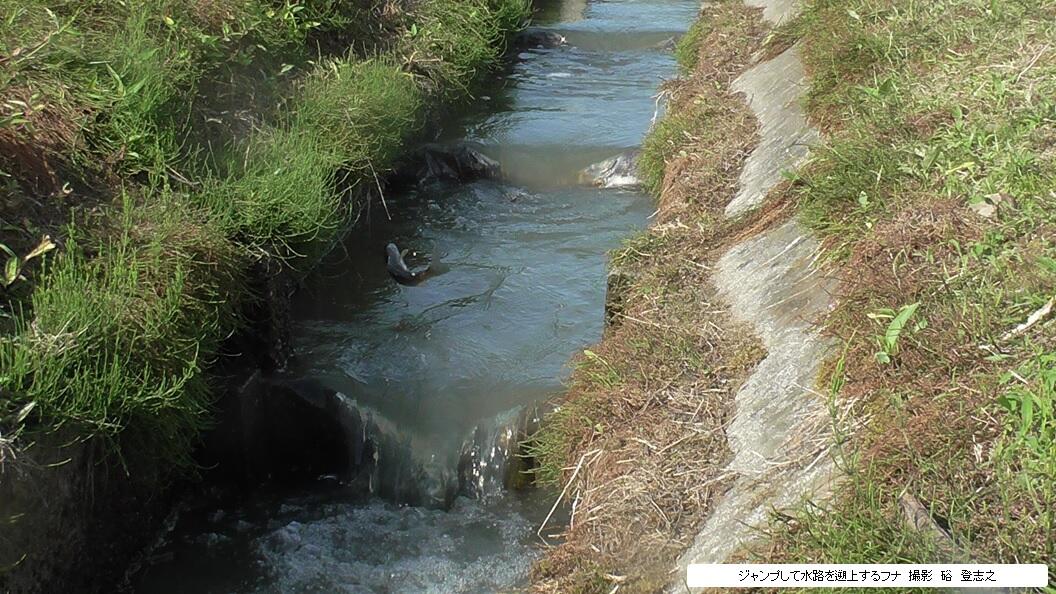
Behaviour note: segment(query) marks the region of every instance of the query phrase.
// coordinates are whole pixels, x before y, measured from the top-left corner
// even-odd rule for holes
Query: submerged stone
[[[592,165],[581,171],[579,177],[580,183],[591,185],[602,188],[635,188],[641,185],[637,175],[637,166],[639,153],[639,149],[633,149]]]
[[[409,158],[410,166],[396,175],[396,179],[410,182],[419,185],[424,185],[441,182],[468,182],[480,179],[496,179],[502,176],[502,168],[498,162],[485,154],[479,148],[466,143],[459,143],[451,145],[429,144],[422,147]]]
[[[537,28],[529,28],[520,32],[513,40],[513,47],[518,48],[536,48],[547,49],[559,47],[563,45],[567,42],[565,37],[555,32]]]
[[[365,471],[369,473],[372,462],[372,445],[366,438],[358,412],[343,406],[338,394],[311,380],[285,381],[261,379],[246,386],[241,396],[241,428],[246,469],[251,482],[272,481],[283,483],[310,482],[325,474],[336,474],[346,481],[350,481]]]
[[[674,36],[671,36],[653,45],[652,48],[661,51],[673,51],[676,47],[678,42],[678,38]]]

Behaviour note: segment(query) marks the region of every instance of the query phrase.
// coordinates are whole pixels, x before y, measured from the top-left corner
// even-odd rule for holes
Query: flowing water
[[[502,491],[502,475],[517,412],[560,390],[570,357],[602,336],[606,253],[645,224],[653,204],[640,193],[578,186],[581,168],[638,145],[654,117],[657,86],[674,72],[674,60],[664,42],[681,34],[695,16],[698,2],[688,0],[564,1],[542,6],[535,25],[563,34],[569,43],[552,49],[527,49],[516,55],[507,73],[461,117],[444,125],[447,137],[475,142],[502,164],[504,180],[432,185],[385,196],[385,209],[376,204],[295,299],[295,365],[278,379],[331,394],[359,440],[354,458],[374,458],[364,493],[331,476],[295,490],[272,488],[229,508],[182,515],[151,565],[136,578],[137,592],[493,592],[522,584],[541,543],[535,531],[551,503],[542,492]],[[422,254],[440,272],[418,286],[397,286],[384,269],[384,245],[391,241]]]

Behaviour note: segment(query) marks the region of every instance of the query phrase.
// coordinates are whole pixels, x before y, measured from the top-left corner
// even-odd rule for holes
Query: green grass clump
[[[678,154],[684,143],[685,134],[691,124],[691,120],[685,113],[670,113],[656,123],[644,140],[638,162],[638,170],[644,189],[653,196],[660,196],[663,187],[666,165],[671,158]]]
[[[505,51],[505,35],[521,27],[529,11],[527,0],[468,0],[461,2],[436,0],[424,3],[404,37],[402,54],[413,72],[424,76],[431,92],[446,95],[465,94],[469,87],[486,68],[495,62]]]
[[[701,151],[700,146],[730,146],[729,130],[719,123],[729,120],[739,126],[746,125],[748,116],[736,101],[730,101],[728,83],[740,72],[739,65],[750,58],[764,29],[751,11],[743,10],[743,4],[734,0],[724,0],[706,6],[689,30],[678,42],[675,52],[680,68],[680,77],[664,85],[669,110],[652,128],[644,139],[638,163],[638,172],[644,188],[655,197],[663,198],[666,169],[678,171],[683,179],[673,176],[668,182],[679,187],[680,192],[696,193],[692,200],[702,203],[712,200],[714,193],[713,183],[720,177],[719,166],[729,167],[729,163],[723,162],[725,151]],[[708,163],[711,167],[700,167],[691,174],[683,172],[683,167],[689,162]],[[683,202],[683,196],[677,196],[673,202]]]
[[[341,218],[340,201],[335,185],[335,177],[341,162],[338,150],[305,131],[276,128],[256,134],[245,143],[245,159],[226,179],[214,182],[196,197],[212,212],[223,229],[238,240],[262,249],[272,250],[283,245],[293,248],[320,239],[326,230],[332,230]],[[285,254],[289,250],[279,249],[278,254]]]
[[[693,23],[684,35],[677,41],[674,53],[681,74],[685,75],[696,69],[700,58],[699,54],[701,41],[712,29],[712,22],[701,17]]]
[[[401,152],[410,135],[421,127],[425,97],[412,76],[387,59],[374,59],[359,62],[339,61],[321,66],[316,75],[308,79],[296,105],[290,128],[313,135],[326,144],[335,147],[343,167],[360,176],[386,171]]]
[[[0,68],[0,87],[6,94],[0,118],[0,221],[21,233],[16,247],[30,249],[46,231],[61,244],[13,293],[4,293],[0,364],[0,424],[8,437],[23,423],[31,430],[70,429],[85,436],[101,435],[123,444],[133,439],[169,463],[187,463],[196,435],[207,421],[210,398],[204,369],[237,322],[249,252],[258,257],[303,258],[310,269],[348,219],[358,189],[380,183],[433,105],[466,97],[471,83],[503,54],[505,35],[521,25],[529,10],[525,0],[430,0],[412,5],[382,7],[367,2],[240,0],[146,0],[118,3],[91,0],[0,0],[0,53],[9,57]],[[255,116],[251,130],[216,117],[248,106]],[[32,202],[33,220],[21,226]],[[116,207],[109,196],[128,196]],[[67,203],[47,203],[58,195]]]
[[[318,48],[307,45],[312,37],[371,22],[369,7],[354,3],[336,3],[324,0],[273,3],[268,0],[217,0],[207,3],[184,0],[142,0],[124,3],[52,0],[0,0],[0,51],[14,56],[0,73],[0,87],[14,92],[3,116],[16,118],[19,138],[28,145],[49,145],[53,156],[81,175],[147,176],[162,181],[176,169],[198,169],[192,158],[202,149],[185,143],[204,117],[194,112],[201,91],[241,84],[265,89],[282,84],[283,77],[257,73],[250,78],[238,72],[303,66],[317,56]],[[363,50],[373,49],[376,43],[364,43]]]
[[[179,196],[157,196],[146,206],[129,197],[102,224],[109,230],[105,238],[82,238],[71,232],[63,253],[52,262],[32,297],[32,314],[15,333],[0,340],[0,390],[6,396],[0,404],[0,419],[33,404],[33,420],[114,438],[130,427],[154,455],[168,463],[184,463],[206,421],[211,398],[201,370],[215,353],[219,340],[233,329],[237,299],[243,288],[241,252],[207,221],[203,213],[185,206]]]
[[[429,100],[466,93],[468,85],[503,53],[503,37],[521,24],[527,9],[522,0],[472,1],[468,8],[460,2],[438,1],[424,3],[416,15],[422,25],[415,24],[407,31],[402,50],[408,65],[387,56],[360,60],[353,57],[324,61],[306,77],[278,127],[264,130],[244,142],[245,146],[233,152],[227,178],[202,195],[203,202],[219,213],[234,236],[266,249],[277,243],[298,253],[308,244],[328,237],[327,231],[343,220],[348,204],[342,202],[341,193],[363,183],[374,185],[387,173],[412,134],[424,126],[423,113]],[[424,79],[404,70],[419,63],[417,55],[426,55]]]
[[[547,415],[546,421],[524,444],[525,455],[534,460],[533,479],[537,484],[555,487],[560,487],[573,454],[582,443],[585,435],[589,436],[606,432],[602,422],[611,422],[610,403],[606,401],[605,392],[628,387],[624,377],[626,372],[591,350],[586,350],[576,362],[574,374],[577,387],[583,389],[577,398],[567,399]]]
[[[341,191],[360,183],[375,184],[387,172],[412,133],[420,128],[425,99],[412,77],[384,59],[360,61],[341,60],[324,63],[305,82],[282,126],[262,131],[248,139],[240,150],[231,152],[234,160],[228,177],[202,194],[202,201],[216,211],[231,235],[266,249],[278,243],[295,250],[311,242],[322,239],[344,219],[349,205],[342,203]]]
[[[93,35],[118,35],[122,42],[118,44],[105,44],[100,40],[99,45],[105,49],[101,57],[103,65],[95,68],[91,78],[78,84],[86,84],[89,91],[83,94],[97,115],[89,124],[86,133],[87,151],[79,157],[86,162],[99,156],[114,163],[119,174],[130,175],[146,172],[161,176],[181,158],[178,134],[180,130],[171,123],[187,117],[186,92],[194,87],[202,67],[191,58],[191,50],[177,39],[167,38],[162,44],[157,41],[159,23],[153,14],[141,12],[131,15],[115,32],[97,32]]]
[[[994,455],[997,465],[998,479],[1003,488],[1009,492],[1009,500],[1030,505],[1025,509],[1007,508],[1003,510],[1004,521],[1010,528],[1008,536],[1014,539],[1027,539],[1023,559],[1035,558],[1051,564],[1056,555],[1056,544],[1051,542],[1051,536],[1056,528],[1056,351],[1050,348],[1038,348],[1015,370],[1011,370],[1002,375],[1001,380],[1005,387],[998,403],[1005,412],[1002,437],[996,445]],[[1036,526],[1021,524],[1026,517],[1032,520]],[[1038,542],[1040,528],[1043,539],[1048,534],[1048,542]]]

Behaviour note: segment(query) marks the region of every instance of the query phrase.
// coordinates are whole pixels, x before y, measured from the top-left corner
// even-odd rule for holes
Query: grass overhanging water
[[[0,122],[0,219],[6,263],[0,315],[0,436],[4,436],[1,463],[17,454],[17,435],[63,428],[84,436],[102,436],[116,446],[128,442],[164,463],[186,468],[200,431],[208,424],[212,399],[207,372],[223,340],[239,327],[240,305],[250,298],[246,276],[253,260],[277,259],[302,269],[310,267],[424,124],[427,109],[468,97],[472,85],[505,51],[505,37],[522,25],[529,8],[523,0],[430,0],[418,3],[218,1],[150,0],[115,3],[56,0],[0,2],[0,87],[5,97]],[[32,253],[44,236],[55,247],[45,255]]]

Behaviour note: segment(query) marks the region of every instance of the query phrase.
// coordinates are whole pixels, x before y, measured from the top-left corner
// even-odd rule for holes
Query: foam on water
[[[423,593],[472,593],[497,591],[525,581],[539,541],[535,533],[539,506],[509,496],[484,502],[460,497],[449,511],[395,505],[381,501],[342,501],[338,490],[299,496],[267,493],[252,504],[183,519],[160,552],[173,560],[147,576],[135,590],[162,594],[194,592],[198,594],[273,594],[299,592],[372,593],[418,592]]]
[[[488,507],[478,501],[459,498],[449,512],[397,506],[377,501],[362,505],[328,505],[311,522],[274,520],[269,530],[254,540],[254,547],[271,580],[267,586],[251,591],[260,593],[313,591],[324,592],[414,592],[443,594],[495,591],[525,580],[535,553],[532,544],[533,526],[515,509],[506,504]]]

